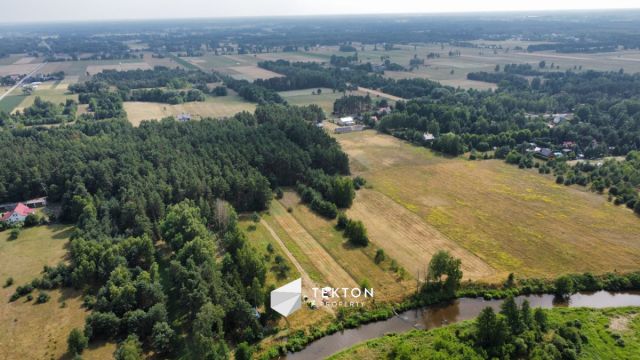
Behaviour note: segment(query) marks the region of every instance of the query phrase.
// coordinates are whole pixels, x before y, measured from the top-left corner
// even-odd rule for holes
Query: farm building
[[[27,216],[35,211],[34,209],[28,207],[22,203],[18,203],[13,210],[7,212],[0,218],[0,222],[4,222],[11,223],[21,222],[25,220]]]
[[[338,125],[343,126],[348,126],[355,125],[355,120],[352,118],[354,117],[343,117],[338,120]]]
[[[424,133],[423,132],[423,137],[424,141],[429,142],[433,141],[435,140],[435,136],[432,134],[428,132]]]
[[[552,150],[548,148],[536,148],[536,150],[534,152],[534,156],[545,160],[552,159],[554,156],[554,154]]]
[[[186,122],[191,120],[191,115],[187,113],[182,113],[178,115],[177,120],[180,122]]]
[[[40,197],[42,198],[37,198],[21,202],[23,204],[30,208],[38,208],[45,207],[47,204],[47,197]],[[19,203],[6,203],[0,204],[0,212],[5,211],[13,210]]]
[[[335,128],[335,133],[339,134],[342,133],[346,133],[359,131],[363,131],[365,128],[365,126],[363,125],[353,125],[351,126],[347,126],[339,127]]]

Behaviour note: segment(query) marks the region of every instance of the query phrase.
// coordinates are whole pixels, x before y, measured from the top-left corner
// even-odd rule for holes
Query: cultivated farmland
[[[596,272],[635,270],[640,262],[640,243],[636,240],[640,229],[640,222],[627,208],[613,206],[606,198],[577,187],[558,186],[551,178],[539,175],[535,172],[522,170],[498,160],[480,161],[443,157],[430,151],[372,131],[335,136],[350,156],[352,170],[367,179],[373,189],[358,195],[351,213],[356,218],[360,217],[371,230],[372,241],[382,247],[415,246],[414,237],[403,232],[384,231],[385,226],[393,227],[396,206],[384,205],[391,200],[413,214],[425,224],[401,226],[419,234],[418,229],[429,229],[430,234],[439,233],[485,262],[489,267],[462,255],[463,262],[481,270],[474,277],[484,278],[487,270],[491,268],[496,272],[485,279],[502,279],[509,271],[524,276],[555,276],[562,273],[591,271]],[[395,249],[398,260],[409,269],[416,262]],[[378,212],[381,206],[387,210],[382,213]],[[434,242],[432,236],[423,240]],[[437,241],[445,242],[442,238],[436,237]]]
[[[366,279],[376,291],[376,299],[383,301],[399,300],[409,293],[415,290],[415,282],[402,277],[388,269],[374,263],[373,259],[375,252],[372,245],[364,249],[351,246],[335,227],[335,221],[329,221],[313,213],[306,205],[302,204],[296,193],[292,192],[286,192],[280,204],[292,209],[291,213],[284,213],[289,217],[282,219],[283,227],[300,246],[308,249],[307,255],[318,269],[325,268],[319,272],[329,271],[325,277],[331,286],[344,287],[358,286]]]

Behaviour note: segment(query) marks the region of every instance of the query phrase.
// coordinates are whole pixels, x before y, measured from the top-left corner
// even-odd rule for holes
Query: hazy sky
[[[0,7],[0,22],[15,22],[36,21],[130,19],[231,17],[248,16],[296,15],[353,14],[413,13],[538,10],[640,8],[640,0],[512,0],[507,1],[499,0],[366,0],[140,0],[2,0]]]

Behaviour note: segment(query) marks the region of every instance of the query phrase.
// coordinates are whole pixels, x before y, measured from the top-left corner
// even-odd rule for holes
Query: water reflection
[[[352,346],[360,342],[394,332],[404,332],[413,329],[430,329],[458,322],[475,318],[483,308],[489,306],[498,312],[503,300],[485,300],[481,298],[461,298],[449,303],[420,309],[408,310],[390,319],[365,325],[355,329],[346,330],[320,339],[312,343],[301,352],[286,355],[286,360],[305,360],[322,359],[341,350]],[[612,293],[604,291],[574,294],[568,299],[558,298],[552,295],[533,295],[516,297],[516,302],[520,305],[525,299],[529,301],[532,308],[539,307],[545,308],[560,307],[590,307],[595,308],[633,306],[640,306],[640,292],[628,292]]]

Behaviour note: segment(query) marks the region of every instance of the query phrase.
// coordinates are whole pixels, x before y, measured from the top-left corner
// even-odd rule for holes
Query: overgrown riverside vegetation
[[[426,331],[416,330],[401,334],[389,334],[383,337],[371,340],[334,355],[329,359],[366,359],[377,358],[400,359],[509,359],[517,358],[532,359],[603,359],[607,358],[624,359],[634,359],[640,349],[640,340],[638,336],[640,325],[637,308],[599,309],[575,308],[557,308],[549,310],[531,309],[524,305],[518,307],[508,300],[497,315],[491,308],[486,309],[477,320],[472,320]],[[621,322],[624,326],[616,326]]]
[[[514,356],[537,359],[534,355],[546,351],[548,341],[541,342],[541,337],[550,338],[544,334],[555,327],[540,328],[541,320],[549,311],[539,310],[534,311],[526,307],[514,310],[513,296],[539,294],[555,294],[560,298],[564,298],[574,293],[605,290],[610,291],[640,290],[640,272],[625,274],[610,273],[601,275],[594,275],[589,273],[564,275],[556,279],[517,278],[512,274],[501,284],[488,284],[468,281],[462,282],[461,260],[454,258],[448,251],[437,251],[427,265],[426,280],[415,295],[406,298],[403,302],[394,304],[386,303],[370,304],[366,307],[351,308],[347,307],[339,308],[336,320],[326,327],[311,326],[305,330],[299,330],[288,336],[285,343],[272,346],[263,352],[262,359],[273,359],[292,351],[299,351],[312,341],[345,329],[354,328],[367,323],[384,320],[410,309],[446,303],[456,298],[467,297],[481,297],[485,299],[507,299],[504,312],[512,316],[511,322],[487,309],[480,318],[482,325],[463,339],[452,339],[454,349],[466,346],[464,342],[471,342],[471,348],[477,345],[474,359],[493,358],[508,359]],[[421,359],[428,353],[414,353],[409,352],[406,357],[390,357],[394,359],[414,358]],[[558,347],[560,354],[567,348],[575,350],[580,348],[581,343]],[[554,346],[558,343],[551,341]],[[557,340],[562,344],[564,340]],[[522,347],[522,340],[526,346]],[[535,350],[538,346],[542,350]]]
[[[52,129],[37,128],[7,131],[0,134],[3,144],[0,177],[0,202],[13,201],[47,194],[50,202],[59,202],[62,209],[61,220],[77,224],[71,241],[69,262],[45,268],[43,276],[16,288],[12,302],[37,290],[71,286],[84,292],[84,305],[92,311],[81,334],[90,341],[105,340],[121,342],[115,356],[124,359],[143,350],[172,355],[182,354],[191,358],[228,358],[230,348],[242,342],[255,343],[271,331],[268,325],[275,315],[269,309],[265,288],[266,268],[264,260],[250,248],[244,234],[238,229],[235,211],[257,211],[266,209],[277,187],[313,183],[309,176],[326,176],[341,184],[337,177],[349,174],[348,160],[335,141],[305,117],[309,109],[271,105],[259,109],[254,115],[245,112],[227,120],[205,120],[181,124],[171,120],[144,123],[136,129],[124,120],[80,120],[75,124]],[[69,350],[73,353],[81,352],[85,342],[76,330],[69,337]],[[255,309],[262,309],[258,319]]]

